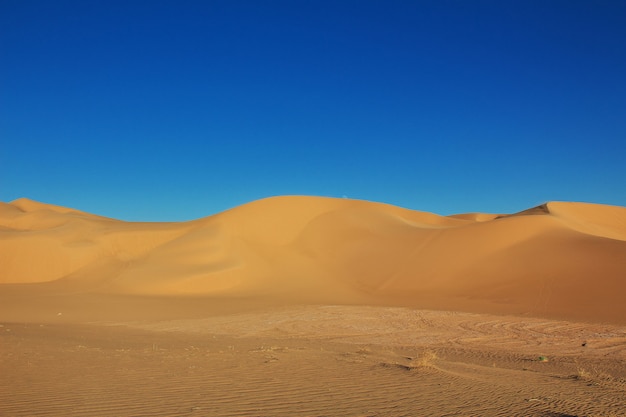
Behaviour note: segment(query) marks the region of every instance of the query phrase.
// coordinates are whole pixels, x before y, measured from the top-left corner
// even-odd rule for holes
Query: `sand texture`
[[[259,200],[210,217],[179,223],[126,222],[24,199],[0,204],[0,416],[140,416],[418,416],[626,416],[626,208],[594,204],[554,202],[510,215],[475,213],[444,216],[359,200],[288,196]]]

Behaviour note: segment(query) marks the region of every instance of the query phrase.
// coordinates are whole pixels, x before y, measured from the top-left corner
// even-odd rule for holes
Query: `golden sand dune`
[[[445,217],[371,202],[313,197],[280,197],[256,201],[210,217],[182,223],[141,223],[125,222],[23,199],[0,206],[0,415],[21,416],[162,416],[181,415],[238,416],[440,416],[444,415],[497,416],[625,416],[626,362],[626,208],[576,203],[549,203],[511,215],[472,213]]]
[[[0,285],[55,292],[121,294],[162,296],[269,297],[287,303],[377,304],[494,313],[505,313],[626,323],[626,208],[591,204],[553,202],[512,215],[466,214],[445,217],[373,202],[315,197],[276,197],[256,201],[207,218],[181,223],[147,223],[125,222],[24,199],[0,205]]]

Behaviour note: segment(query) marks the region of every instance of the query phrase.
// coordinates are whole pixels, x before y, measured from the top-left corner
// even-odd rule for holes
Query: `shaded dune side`
[[[515,213],[511,214],[497,216],[496,219],[510,217],[518,216],[537,215],[545,215],[551,213],[547,203],[541,205]]]
[[[568,222],[550,215],[520,215],[494,221],[440,229],[380,227],[369,233],[365,222],[359,227],[351,228],[335,217],[321,220],[303,233],[300,247],[312,252],[314,257],[332,271],[338,280],[348,280],[355,287],[395,302],[438,308],[449,305],[476,311],[522,313],[582,319],[589,318],[624,321],[626,309],[621,301],[626,285],[626,242],[582,233],[569,227]],[[332,231],[340,231],[340,236],[353,237],[354,241],[334,239]]]
[[[313,197],[275,197],[249,203],[214,216],[185,223],[127,223],[70,210],[66,212],[42,204],[2,204],[0,212],[0,283],[25,283],[53,281],[55,288],[127,294],[162,295],[270,296],[289,302],[376,303],[445,309],[506,313],[526,313],[544,316],[622,322],[626,321],[626,309],[621,296],[626,290],[626,208],[576,203],[550,203],[515,215],[503,216],[472,214],[445,217],[373,202]]]

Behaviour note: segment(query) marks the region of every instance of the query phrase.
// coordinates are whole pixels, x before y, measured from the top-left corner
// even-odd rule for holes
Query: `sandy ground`
[[[0,331],[0,416],[15,416],[415,416],[626,416],[626,327],[507,316],[375,306],[339,306],[335,305],[264,307],[252,304],[245,312],[220,314],[208,308],[206,316],[169,320],[102,321],[86,323],[60,315],[45,322],[2,322]]]
[[[129,223],[24,199],[0,204],[0,416],[623,416],[626,412],[626,208],[578,203],[550,203],[511,215],[473,213],[446,217],[363,201],[307,197],[282,197],[257,201],[214,216],[183,223]]]

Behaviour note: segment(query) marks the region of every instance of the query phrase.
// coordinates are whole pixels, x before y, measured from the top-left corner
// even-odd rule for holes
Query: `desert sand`
[[[0,204],[0,416],[118,416],[123,415],[298,416],[626,416],[626,208],[586,203],[552,202],[514,214],[474,213],[444,216],[366,201],[285,195],[257,201],[209,217],[182,223],[126,222],[26,199]]]

